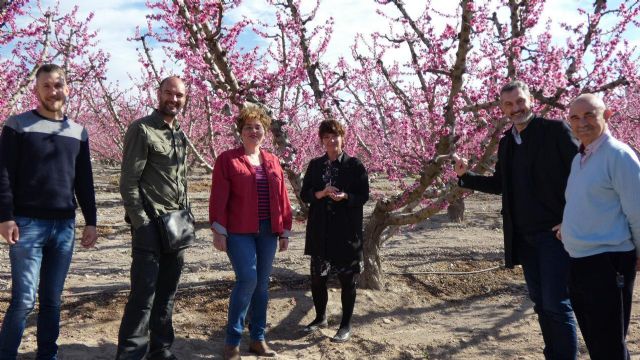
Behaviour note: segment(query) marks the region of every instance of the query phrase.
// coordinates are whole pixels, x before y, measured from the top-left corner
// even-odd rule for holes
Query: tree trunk
[[[452,222],[461,223],[464,219],[465,204],[463,198],[459,198],[450,203],[447,209],[447,213],[450,221]]]
[[[381,290],[382,286],[383,273],[382,272],[382,263],[380,255],[380,250],[382,242],[382,234],[387,226],[384,222],[389,213],[381,207],[378,202],[364,230],[363,246],[364,266],[364,270],[360,278],[360,287],[367,289]]]

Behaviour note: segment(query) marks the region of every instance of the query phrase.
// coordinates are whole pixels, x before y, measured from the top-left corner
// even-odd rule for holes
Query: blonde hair
[[[271,117],[260,107],[256,105],[251,104],[243,107],[240,112],[235,121],[236,125],[236,129],[240,134],[243,127],[248,120],[258,120],[262,124],[265,131],[269,130],[271,123]]]

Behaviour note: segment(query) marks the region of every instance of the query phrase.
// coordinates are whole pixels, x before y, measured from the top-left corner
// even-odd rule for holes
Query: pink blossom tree
[[[9,81],[4,89],[10,95],[0,97],[2,111],[28,106],[23,83],[39,60],[58,59],[67,65],[79,90],[68,106],[74,116],[86,119],[93,132],[104,135],[94,138],[94,151],[100,158],[119,162],[122,135],[130,121],[147,113],[155,105],[155,93],[159,80],[175,71],[169,63],[177,65],[188,86],[189,97],[180,123],[190,139],[193,161],[209,169],[218,153],[239,144],[232,116],[245,106],[259,106],[272,114],[271,147],[280,157],[295,195],[300,193],[302,173],[309,159],[322,153],[316,134],[318,121],[334,118],[347,124],[346,150],[362,159],[372,175],[393,183],[398,190],[391,194],[374,193],[375,208],[366,222],[364,235],[365,263],[363,286],[380,289],[383,279],[381,247],[400,227],[421,222],[453,203],[460,205],[467,192],[457,187],[450,161],[454,152],[471,159],[475,172],[491,171],[498,142],[508,123],[497,106],[499,88],[511,79],[521,79],[530,85],[539,115],[563,120],[568,102],[579,93],[598,92],[617,113],[610,125],[614,134],[638,148],[638,103],[640,87],[637,50],[624,39],[626,30],[638,27],[640,2],[627,0],[611,8],[602,0],[575,12],[582,22],[561,25],[561,36],[550,21],[541,23],[545,0],[499,0],[484,2],[461,0],[454,13],[442,14],[427,1],[421,13],[410,13],[402,0],[373,0],[364,6],[376,6],[381,20],[387,24],[388,31],[357,35],[349,52],[334,60],[325,58],[333,35],[333,19],[318,19],[319,0],[310,8],[303,8],[301,0],[267,0],[274,18],[256,19],[230,17],[242,0],[148,0],[148,23],[129,38],[139,44],[140,75],[129,90],[106,80],[104,73],[108,58],[98,52],[89,52],[96,45],[90,31],[73,15],[57,25],[62,16],[44,11],[28,28],[18,31],[14,16],[34,13],[23,9],[27,1],[0,1],[0,41],[16,43],[12,59],[2,59],[1,76]],[[259,41],[251,48],[244,48],[240,35],[248,33]],[[166,63],[154,58],[157,50],[163,51]],[[298,200],[299,213],[305,215],[306,205]],[[11,105],[5,101],[20,93]],[[436,18],[446,22],[438,27]]]
[[[389,23],[389,32],[360,35],[353,45],[350,59],[342,58],[332,63],[321,59],[332,37],[332,19],[310,28],[321,2],[305,13],[297,0],[272,0],[268,3],[274,7],[275,22],[244,18],[236,22],[227,21],[227,14],[240,4],[238,0],[229,2],[186,0],[165,0],[148,3],[156,12],[149,19],[161,28],[147,34],[164,44],[168,57],[184,63],[185,75],[190,80],[192,101],[207,113],[192,125],[204,134],[200,145],[205,158],[237,144],[231,114],[250,103],[264,108],[274,114],[273,149],[280,154],[295,193],[299,192],[301,174],[307,161],[321,151],[316,140],[316,124],[323,119],[338,119],[348,124],[347,150],[361,157],[372,173],[383,174],[402,190],[391,196],[377,195],[374,210],[365,226],[365,286],[379,289],[382,279],[381,245],[400,227],[424,220],[466,195],[456,184],[448,162],[454,152],[473,158],[475,171],[487,171],[493,166],[498,141],[507,123],[497,106],[499,86],[517,77],[530,84],[540,114],[562,120],[567,102],[581,92],[601,92],[613,107],[619,106],[625,86],[637,83],[637,52],[622,40],[624,31],[634,23],[639,7],[637,2],[609,9],[604,2],[596,2],[592,8],[577,10],[586,20],[578,25],[562,25],[568,34],[566,39],[555,39],[551,33],[551,23],[539,24],[545,1],[502,1],[479,5],[471,1],[461,1],[456,13],[446,15],[447,25],[437,30],[431,19],[443,16],[428,3],[421,14],[411,16],[401,0],[378,0],[379,15]],[[266,46],[243,50],[238,42],[239,34],[250,30],[263,38]],[[497,12],[507,13],[506,22],[497,16]],[[623,116],[620,123],[629,123]]]

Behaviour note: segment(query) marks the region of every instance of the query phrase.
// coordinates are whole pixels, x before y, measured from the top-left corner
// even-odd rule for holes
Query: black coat
[[[565,200],[564,195],[572,161],[578,150],[578,143],[568,126],[564,122],[535,117],[525,130],[529,133],[527,138],[530,143],[526,148],[526,157],[529,163],[532,180],[534,196],[553,214],[557,224],[561,224]],[[459,181],[460,186],[492,194],[502,194],[502,207],[505,253],[505,266],[512,269],[514,265],[520,264],[513,245],[514,227],[512,216],[511,158],[515,141],[510,129],[505,132],[499,144],[497,161],[494,174],[490,176],[482,176],[469,172],[461,177]]]
[[[367,171],[360,160],[343,153],[342,159],[337,166],[337,178],[332,185],[348,194],[348,199],[338,202],[332,202],[328,196],[318,200],[315,196],[315,192],[323,190],[326,186],[323,176],[328,158],[327,155],[311,160],[305,173],[301,193],[302,200],[310,205],[306,230],[305,255],[318,256],[339,264],[349,264],[356,260],[362,260],[363,216],[363,205],[369,200],[369,187]]]

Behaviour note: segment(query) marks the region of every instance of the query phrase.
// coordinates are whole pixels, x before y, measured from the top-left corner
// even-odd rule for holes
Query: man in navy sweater
[[[85,247],[92,247],[96,242],[96,208],[87,131],[80,125],[68,119],[63,112],[69,91],[63,69],[53,64],[41,65],[36,74],[35,92],[39,104],[35,110],[9,117],[5,123],[0,138],[0,236],[10,245],[9,252],[12,280],[12,297],[0,330],[0,359],[16,359],[27,316],[34,308],[37,291],[39,298],[39,310],[37,324],[37,359],[57,359],[61,295],[74,248],[76,198],[81,207],[85,223],[81,244]]]
[[[460,186],[484,192],[502,195],[502,207],[505,253],[505,267],[510,268],[521,263],[530,298],[534,304],[545,345],[544,353],[545,359],[577,359],[577,339],[575,322],[567,289],[569,256],[555,237],[555,231],[561,222],[564,205],[564,193],[572,159],[578,151],[577,142],[566,123],[535,116],[532,110],[532,97],[526,84],[519,81],[513,81],[502,88],[500,94],[500,108],[513,124],[500,141],[495,172],[487,177],[468,171],[467,160],[457,159],[455,166]]]

